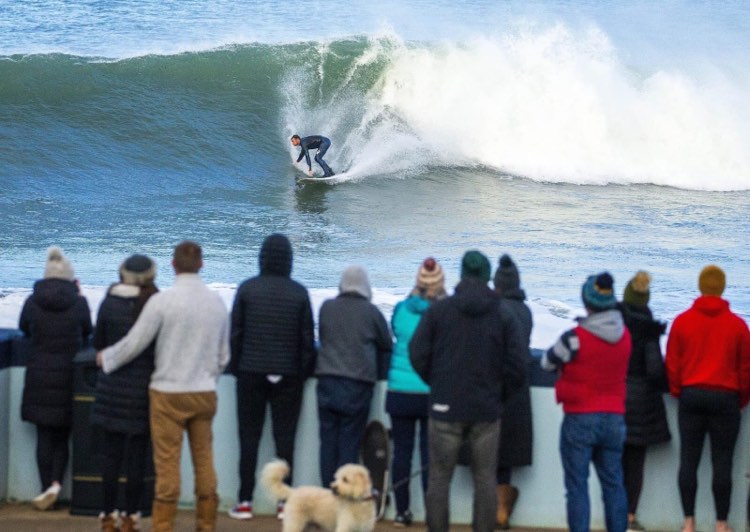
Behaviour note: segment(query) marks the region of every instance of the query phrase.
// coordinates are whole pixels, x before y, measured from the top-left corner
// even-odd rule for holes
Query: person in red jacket
[[[746,323],[729,310],[729,302],[721,298],[725,285],[725,274],[717,265],[709,265],[702,269],[699,278],[700,295],[688,310],[677,316],[672,325],[667,342],[666,364],[670,393],[679,400],[678,422],[680,437],[680,463],[678,482],[684,514],[683,532],[695,532],[694,510],[697,487],[697,471],[706,434],[710,436],[713,471],[713,491],[716,514],[716,532],[728,532],[730,528],[727,522],[731,496],[731,474],[734,449],[740,427],[740,410],[750,401],[750,332]]]
[[[606,528],[608,532],[625,532],[627,527],[627,497],[623,481],[622,458],[626,430],[624,421],[626,390],[626,377],[631,349],[631,336],[625,325],[614,294],[614,281],[608,271],[588,277],[582,288],[582,299],[588,315],[579,320],[578,326],[564,333],[541,358],[542,369],[560,372],[556,385],[556,397],[565,414],[561,428],[559,446],[564,473],[568,526],[571,532],[588,532],[590,528],[590,503],[588,484],[590,462],[595,467],[601,486],[605,512]]]

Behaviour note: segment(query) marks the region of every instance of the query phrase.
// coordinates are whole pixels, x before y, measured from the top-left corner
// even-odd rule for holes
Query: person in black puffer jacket
[[[112,530],[116,519],[117,499],[120,471],[124,461],[127,479],[126,492],[126,508],[119,508],[123,511],[120,531],[133,530],[139,520],[144,488],[144,477],[149,456],[149,401],[148,390],[150,378],[154,368],[154,344],[152,343],[142,354],[114,372],[107,374],[100,370],[98,374],[91,423],[100,426],[102,431],[105,457],[103,468],[103,495],[104,503],[100,517],[103,530]],[[158,291],[154,283],[157,267],[149,257],[142,255],[133,255],[125,260],[119,268],[120,282],[111,285],[99,308],[94,339],[94,348],[101,350],[116,343],[125,336],[137,319],[149,298]]]
[[[260,274],[243,282],[238,288],[232,308],[230,345],[231,349],[230,371],[236,376],[237,411],[240,443],[240,484],[238,504],[230,510],[229,516],[238,519],[252,518],[252,500],[255,483],[258,448],[264,424],[266,408],[270,403],[276,454],[293,467],[294,445],[305,380],[310,377],[315,364],[314,325],[311,305],[307,288],[291,278],[293,256],[291,244],[286,236],[272,233],[263,242],[259,256]]]
[[[36,456],[43,492],[31,501],[35,508],[45,510],[52,508],[59,494],[68,458],[68,441],[72,422],[73,358],[84,345],[92,330],[91,318],[87,301],[80,293],[71,264],[58,247],[50,247],[43,279],[36,282],[31,296],[24,302],[19,321],[19,327],[31,343],[31,351],[26,368],[21,414],[23,420],[34,423],[37,428],[37,443]]]
[[[668,426],[662,394],[667,392],[666,374],[659,342],[659,338],[665,331],[666,324],[654,320],[648,304],[650,295],[650,274],[640,270],[626,285],[622,302],[619,306],[632,338],[632,347],[627,376],[626,407],[625,417],[626,437],[623,455],[623,471],[628,500],[628,530],[632,532],[644,530],[635,518],[642,487],[646,451],[648,446],[669,441],[671,436]]]

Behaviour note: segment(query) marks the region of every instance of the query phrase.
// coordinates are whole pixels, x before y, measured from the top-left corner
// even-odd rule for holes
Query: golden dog
[[[289,472],[289,465],[284,460],[276,460],[265,465],[261,475],[261,482],[276,500],[285,500],[282,532],[302,532],[308,524],[313,524],[332,532],[372,532],[375,526],[376,516],[369,471],[361,465],[347,464],[340,467],[336,473],[330,489],[310,486],[291,487],[283,481]]]

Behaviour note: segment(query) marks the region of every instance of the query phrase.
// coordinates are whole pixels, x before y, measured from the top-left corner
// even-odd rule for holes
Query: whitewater
[[[447,268],[449,285],[457,282],[461,254],[472,247],[485,251],[494,263],[506,251],[517,261],[539,323],[556,323],[537,345],[546,344],[561,326],[547,315],[568,320],[580,309],[579,288],[586,275],[606,269],[614,272],[618,294],[638,268],[654,273],[652,304],[658,317],[669,320],[693,300],[699,268],[713,261],[728,271],[727,295],[737,313],[750,317],[750,221],[750,60],[750,9],[744,2],[629,2],[445,2],[330,2],[323,11],[265,2],[50,2],[30,4],[0,0],[0,303],[5,326],[12,326],[19,301],[42,272],[46,247],[59,244],[71,258],[82,282],[95,301],[114,278],[119,262],[133,251],[156,257],[164,286],[170,284],[169,253],[180,238],[195,238],[206,248],[206,280],[228,290],[257,271],[257,252],[264,236],[276,230],[288,234],[295,248],[294,276],[312,288],[318,300],[334,291],[342,268],[357,261],[368,268],[383,310],[408,291],[420,260],[434,254]],[[290,134],[324,134],[334,141],[326,161],[347,177],[333,185],[298,185]]]

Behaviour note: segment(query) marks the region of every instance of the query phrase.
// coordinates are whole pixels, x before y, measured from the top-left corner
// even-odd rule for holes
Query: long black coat
[[[522,341],[525,351],[527,363],[526,368],[527,372],[524,385],[504,397],[501,421],[500,443],[498,449],[498,467],[506,468],[532,464],[532,446],[533,442],[532,421],[532,412],[529,383],[528,369],[531,364],[539,365],[539,361],[530,354],[529,349],[533,321],[531,311],[524,302],[525,294],[519,288],[503,291],[502,300],[507,308],[513,312],[518,319]]]
[[[149,432],[149,404],[148,387],[154,368],[154,344],[152,343],[146,350],[127,364],[108,375],[99,370],[91,418],[91,422],[101,426],[108,431],[127,434],[145,434]],[[98,351],[112,345],[124,337],[136,321],[135,310],[138,299],[138,294],[128,294],[124,290],[136,288],[123,285],[113,285],[99,308],[94,339],[94,346]]]
[[[41,280],[35,283],[32,295],[24,302],[19,321],[19,328],[31,340],[31,349],[26,369],[21,412],[22,419],[39,425],[53,427],[70,427],[72,422],[73,359],[91,333],[92,329],[90,313],[86,299],[79,294],[77,286],[71,281],[53,278]]]
[[[667,391],[665,371],[662,359],[659,338],[664,332],[665,324],[653,320],[651,310],[646,306],[638,306],[622,303],[620,308],[632,338],[632,348],[627,377],[627,387],[625,421],[627,430],[625,443],[629,445],[644,446],[669,441],[671,436],[668,426],[662,395]]]

